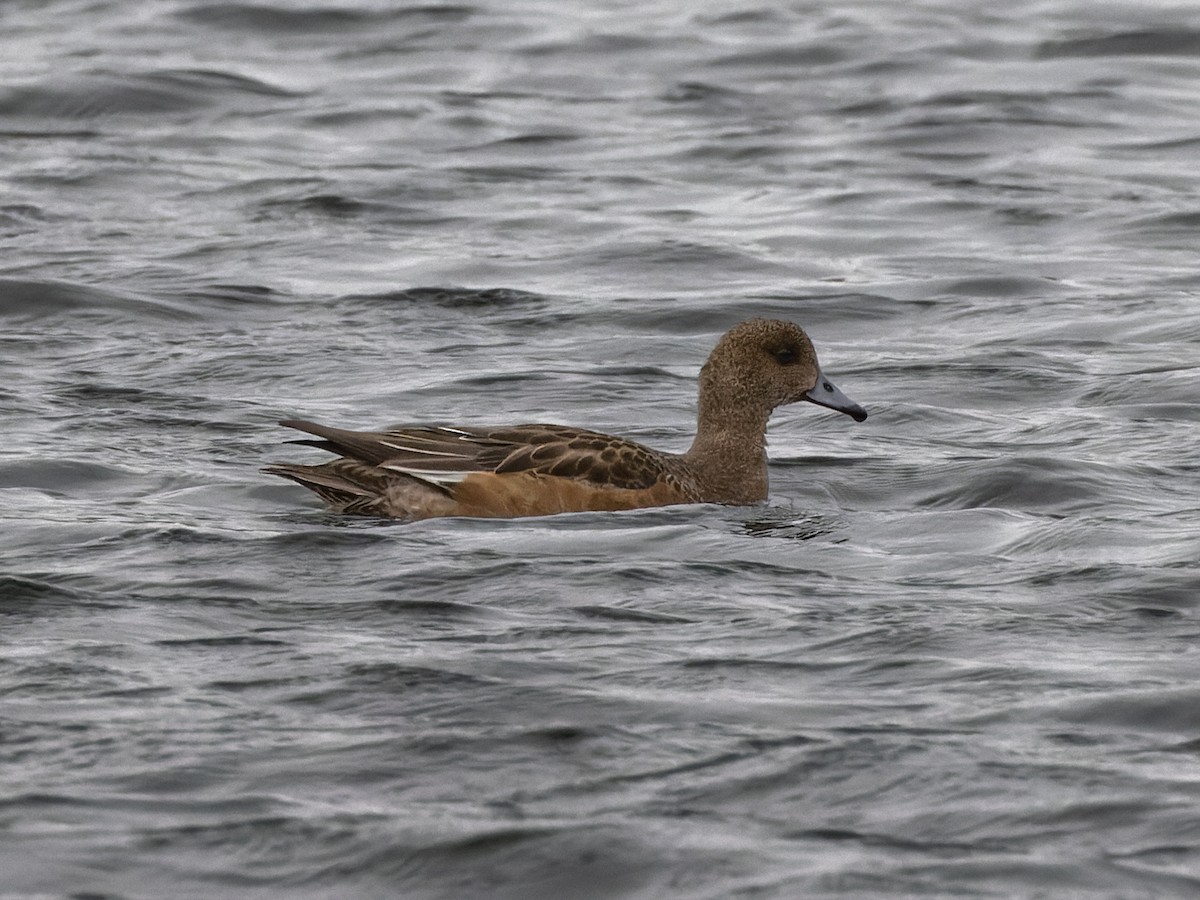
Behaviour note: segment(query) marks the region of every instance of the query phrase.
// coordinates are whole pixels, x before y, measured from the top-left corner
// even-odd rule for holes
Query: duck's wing
[[[677,481],[666,456],[633,441],[611,435],[559,425],[535,424],[499,427],[462,427],[443,425],[400,426],[380,432],[350,431],[299,420],[286,420],[280,424],[314,435],[320,439],[296,441],[331,451],[344,458],[413,477],[446,491],[473,473],[527,473],[578,480],[600,487],[637,490]]]

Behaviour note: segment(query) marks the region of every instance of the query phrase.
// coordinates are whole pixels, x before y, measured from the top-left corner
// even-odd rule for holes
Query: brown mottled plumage
[[[757,319],[741,323],[723,336],[701,370],[697,435],[686,454],[666,454],[620,437],[566,426],[541,424],[498,427],[405,426],[378,432],[349,431],[293,419],[279,423],[317,437],[299,442],[335,452],[340,458],[318,465],[278,464],[263,469],[309,487],[340,513],[414,519],[442,516],[512,517],[592,510],[616,510],[699,502],[747,504],[765,500],[768,486],[765,446],[766,421],[777,406],[806,400],[838,410],[861,422],[868,414],[833,386],[822,374],[812,344],[800,327],[785,321]]]

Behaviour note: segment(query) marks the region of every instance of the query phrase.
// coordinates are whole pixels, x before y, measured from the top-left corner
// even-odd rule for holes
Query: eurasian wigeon
[[[263,470],[290,479],[317,493],[339,513],[409,519],[446,516],[517,517],[580,511],[607,511],[690,503],[751,504],[767,499],[768,473],[765,446],[767,421],[775,407],[806,400],[864,421],[868,414],[822,374],[813,345],[802,329],[787,321],[755,319],[736,325],[720,339],[700,372],[697,434],[689,450],[681,455],[661,452],[621,437],[567,426],[539,424],[494,427],[429,425],[403,426],[379,432],[350,431],[298,420],[279,423],[320,438],[295,441],[335,452],[340,458],[318,465],[278,464]]]

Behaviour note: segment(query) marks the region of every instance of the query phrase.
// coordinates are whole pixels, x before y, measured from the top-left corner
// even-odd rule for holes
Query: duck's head
[[[722,337],[712,352],[701,373],[701,393],[708,391],[719,396],[736,397],[738,402],[759,406],[766,415],[779,406],[796,402],[808,401],[844,413],[859,421],[867,419],[867,411],[843,393],[823,374],[811,341],[799,326],[783,320],[752,319],[735,326]]]

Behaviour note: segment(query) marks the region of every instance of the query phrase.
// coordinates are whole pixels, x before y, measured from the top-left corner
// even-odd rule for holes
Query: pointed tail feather
[[[332,506],[339,508],[358,500],[376,496],[373,492],[341,475],[330,471],[322,466],[308,466],[292,464],[278,464],[262,467],[261,471],[289,479],[311,490]]]
[[[359,432],[326,426],[303,420],[283,420],[278,424],[314,435],[322,440],[310,442],[314,445],[347,458],[373,465],[385,461],[395,451],[379,441],[379,436],[371,432]]]

